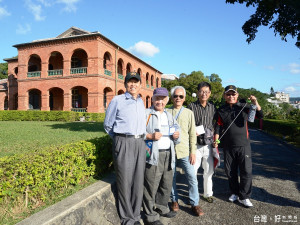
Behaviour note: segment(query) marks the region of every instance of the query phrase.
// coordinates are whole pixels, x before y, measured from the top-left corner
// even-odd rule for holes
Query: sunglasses
[[[231,93],[225,95],[229,97],[230,96],[236,96],[236,93],[232,93],[230,94]]]
[[[185,98],[184,97],[183,95],[174,95],[173,98],[175,99],[179,97],[181,99]]]

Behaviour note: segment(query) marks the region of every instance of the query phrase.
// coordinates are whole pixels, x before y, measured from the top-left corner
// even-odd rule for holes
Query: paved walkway
[[[179,203],[180,205],[180,210],[175,218],[161,220],[165,224],[176,225],[211,224],[226,224],[230,225],[235,224],[241,225],[242,224],[300,224],[300,149],[296,149],[281,143],[276,139],[260,131],[254,130],[250,130],[253,166],[253,175],[252,202],[255,206],[249,209],[244,207],[238,203],[230,203],[227,200],[230,195],[227,179],[224,172],[223,155],[222,149],[220,149],[221,159],[221,167],[217,169],[216,175],[213,178],[215,202],[211,204],[206,202],[202,198],[199,205],[203,208],[205,215],[200,217],[196,217],[191,214],[189,205],[185,204],[188,200],[188,190],[183,173],[179,175],[178,185],[180,197]],[[198,173],[199,187],[201,197],[203,192],[202,174]]]

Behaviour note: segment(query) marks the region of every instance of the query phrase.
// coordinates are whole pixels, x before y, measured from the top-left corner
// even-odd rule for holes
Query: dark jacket
[[[248,114],[250,106],[247,105],[233,123],[222,138],[221,141],[224,147],[224,148],[234,146],[246,146],[250,144],[248,129],[248,124],[247,122],[248,118]],[[215,133],[221,136],[220,131],[224,132],[227,129],[246,103],[240,103],[238,102],[231,107],[227,103],[219,108],[217,112],[217,121],[215,129]],[[261,109],[260,111],[256,111],[256,118],[263,118],[263,113]]]

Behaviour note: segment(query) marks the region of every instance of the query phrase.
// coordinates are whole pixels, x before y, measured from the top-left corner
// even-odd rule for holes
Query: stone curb
[[[69,225],[86,224],[105,225],[118,224],[120,223],[115,204],[114,192],[115,188],[115,176],[112,172],[102,180],[95,183],[57,203],[33,215],[18,223],[18,225]]]

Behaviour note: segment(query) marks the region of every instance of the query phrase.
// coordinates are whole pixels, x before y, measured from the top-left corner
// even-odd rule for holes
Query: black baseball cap
[[[237,92],[237,90],[236,86],[232,85],[229,85],[225,87],[224,93],[226,93],[230,91]]]
[[[130,79],[134,78],[138,80],[139,81],[141,81],[141,78],[139,73],[135,72],[131,72],[127,73],[127,74],[125,78],[125,83],[129,81]]]

